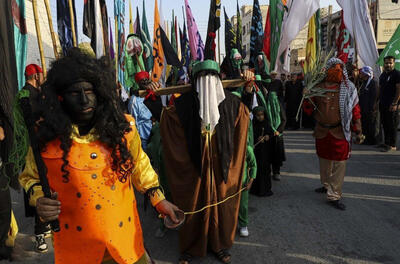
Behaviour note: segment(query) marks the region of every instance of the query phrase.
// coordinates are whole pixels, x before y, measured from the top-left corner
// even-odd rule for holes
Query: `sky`
[[[203,0],[188,0],[204,43],[206,34],[208,21],[209,11],[210,6],[209,1]],[[184,6],[184,0],[158,0],[159,9],[162,9],[164,20],[172,21],[172,11],[173,9],[177,17],[179,25],[183,25],[183,21],[182,6]],[[82,30],[83,4],[84,0],[75,0],[78,26],[78,36],[79,42],[90,41],[87,37],[83,35]],[[142,16],[143,0],[129,0],[125,0],[126,4],[126,30],[128,30],[129,20],[129,1],[131,1],[132,5],[133,21],[136,17],[136,7],[139,7],[140,16]],[[153,23],[154,4],[155,0],[144,0],[149,29],[151,37],[153,36],[153,29],[154,21]],[[236,0],[221,0],[222,6],[224,6],[229,17],[236,15]],[[340,9],[340,8],[335,0],[320,0],[320,8],[332,5],[334,12]],[[114,0],[106,0],[108,10],[108,14],[112,22],[114,15]],[[51,0],[53,19],[56,20],[56,0]],[[246,5],[252,5],[254,0],[239,0],[239,6]],[[223,11],[221,14],[221,32],[224,32]],[[260,5],[269,5],[269,0],[259,0]],[[221,48],[225,44],[221,40]],[[221,34],[221,38],[223,38],[223,34]],[[114,26],[112,30],[114,31]]]

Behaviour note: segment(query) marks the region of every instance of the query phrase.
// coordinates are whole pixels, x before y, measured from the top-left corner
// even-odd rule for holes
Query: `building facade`
[[[40,54],[38,44],[35,22],[33,11],[32,0],[28,0],[25,2],[26,14],[27,38],[27,54],[26,65],[34,63],[42,66],[41,63]],[[52,41],[49,25],[47,14],[45,6],[44,1],[37,1],[38,9],[38,19],[41,33],[42,45],[47,68],[49,68],[51,63],[55,58]],[[57,45],[60,51],[60,46],[58,38],[58,34],[56,33]],[[53,27],[58,26],[54,22],[53,18]],[[57,16],[53,12],[52,17]],[[52,29],[57,32],[57,28]],[[50,2],[54,4],[53,0]]]
[[[243,5],[240,9],[241,16],[242,22],[242,39],[243,51],[245,51],[246,58],[245,56],[244,60],[244,64],[248,64],[250,56],[250,46],[251,26],[253,9],[253,5]],[[260,7],[263,19],[263,28],[265,28],[266,17],[267,15],[269,6],[267,5],[260,5]],[[236,29],[237,20],[237,16],[236,15],[232,17],[231,18],[231,22],[234,28]]]

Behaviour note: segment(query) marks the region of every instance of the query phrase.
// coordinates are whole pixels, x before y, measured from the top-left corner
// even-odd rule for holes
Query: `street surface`
[[[326,204],[324,195],[315,193],[313,189],[320,187],[318,159],[315,153],[314,142],[310,131],[285,131],[285,143],[287,154],[287,161],[282,169],[282,181],[273,183],[274,196],[266,198],[250,197],[249,205],[250,217],[249,229],[250,235],[247,239],[238,236],[231,251],[233,263],[314,263],[331,264],[335,263],[354,264],[400,263],[400,151],[388,154],[380,152],[372,146],[353,146],[353,154],[347,165],[347,171],[343,188],[344,196],[343,200],[347,207],[347,211],[340,211]],[[155,238],[154,235],[160,223],[155,212],[151,210],[144,212],[142,206],[139,210],[144,231],[145,245],[156,262],[161,264],[178,263],[178,239],[176,231],[168,231],[163,239]],[[40,254],[34,252],[33,219],[24,217],[23,195],[13,191],[13,205],[20,230],[14,255],[16,263],[32,264],[37,263],[48,264],[53,263],[52,248],[48,253]],[[192,263],[219,263],[213,255],[209,254],[205,259],[197,259]],[[1,260],[1,264],[9,263]],[[48,239],[50,247],[52,241]]]

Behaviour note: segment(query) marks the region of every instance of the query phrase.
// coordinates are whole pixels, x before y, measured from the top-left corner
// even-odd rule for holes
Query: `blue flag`
[[[58,33],[60,42],[64,55],[66,54],[69,49],[73,47],[73,42],[71,22],[68,0],[57,0],[57,17]],[[78,42],[77,33],[77,23],[75,7],[75,0],[72,0],[74,18],[74,22],[75,32],[77,42]]]

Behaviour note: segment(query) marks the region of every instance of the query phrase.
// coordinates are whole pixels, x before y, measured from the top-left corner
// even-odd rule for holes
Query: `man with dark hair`
[[[396,151],[397,147],[397,129],[399,122],[399,115],[400,93],[400,71],[395,69],[395,58],[392,56],[386,56],[384,59],[384,71],[381,75],[379,79],[380,102],[379,109],[380,107],[381,122],[383,127],[384,137],[384,142],[382,151],[385,152]]]
[[[25,75],[26,83],[23,89],[29,92],[29,102],[33,117],[34,121],[38,124],[42,116],[40,108],[41,86],[44,81],[43,72],[40,66],[35,64],[28,64],[25,69]],[[26,217],[35,217],[35,224],[34,229],[36,244],[35,248],[37,252],[44,253],[48,251],[48,246],[44,238],[50,234],[50,230],[47,224],[42,222],[39,218],[34,207],[30,206],[27,200],[27,194],[28,193],[24,192],[25,208],[25,213]]]
[[[282,81],[277,78],[277,75],[278,73],[274,71],[273,71],[270,73],[271,81],[267,86],[268,93],[269,92],[276,92],[279,99],[282,104],[284,100],[284,89]]]
[[[281,75],[280,79],[284,87],[285,87],[286,82],[290,79],[287,78],[287,75],[285,73],[281,73]]]
[[[66,56],[57,60],[53,63],[43,87],[44,101],[49,110],[45,112],[37,132],[38,142],[32,142],[32,146],[39,146],[41,152],[36,157],[31,148],[27,155],[25,169],[19,177],[20,182],[29,195],[29,203],[36,208],[38,214],[44,222],[59,220],[60,231],[53,234],[55,259],[55,264],[74,263],[99,263],[140,264],[148,263],[145,252],[141,227],[133,187],[145,195],[145,202],[148,198],[160,214],[171,219],[174,223],[178,222],[174,212],[180,209],[166,201],[159,185],[158,178],[141,146],[140,138],[133,118],[124,114],[118,101],[116,86],[112,68],[107,66],[101,61],[84,54],[78,48],[72,48]],[[47,170],[49,186],[52,191],[51,198],[45,197],[37,172]],[[36,164],[35,160],[41,159],[44,164]]]

